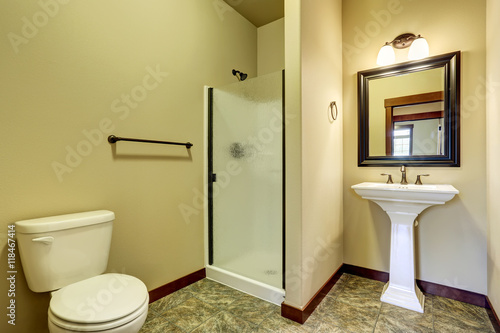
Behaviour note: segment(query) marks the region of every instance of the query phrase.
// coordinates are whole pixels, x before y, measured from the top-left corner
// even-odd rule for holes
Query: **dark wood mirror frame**
[[[461,52],[457,51],[416,61],[412,61],[358,72],[358,166],[398,166],[402,165],[456,167],[460,166],[460,58]],[[369,84],[370,80],[401,75],[443,67],[444,71],[444,129],[445,133],[444,154],[440,155],[386,156],[369,156]]]

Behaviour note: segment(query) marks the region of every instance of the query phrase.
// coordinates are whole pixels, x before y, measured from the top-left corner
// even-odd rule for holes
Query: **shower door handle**
[[[212,173],[211,177],[211,181],[214,182],[218,181],[217,180],[217,177],[215,173]]]

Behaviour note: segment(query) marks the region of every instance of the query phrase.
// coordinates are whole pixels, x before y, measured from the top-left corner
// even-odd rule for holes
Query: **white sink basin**
[[[432,205],[443,204],[452,199],[459,191],[451,185],[439,184],[430,184],[420,185],[410,184],[406,185],[369,182],[366,182],[351,186],[357,194],[364,198],[375,202],[387,213],[391,220],[390,279],[385,286],[381,297],[381,301],[423,313],[425,297],[416,285],[415,280],[414,237],[414,222],[419,213]]]
[[[451,185],[443,184],[428,184],[420,185],[410,184],[406,185],[371,182],[366,182],[351,186],[361,197],[374,201],[379,200],[414,203],[444,204],[446,202],[452,199],[459,191]]]

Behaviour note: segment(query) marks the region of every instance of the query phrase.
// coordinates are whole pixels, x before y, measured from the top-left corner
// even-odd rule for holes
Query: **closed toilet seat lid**
[[[132,276],[121,274],[111,273],[97,276],[71,284],[53,293],[50,303],[50,313],[65,321],[83,324],[95,324],[113,321],[129,315],[140,308],[149,298],[148,292],[144,283],[138,279]]]
[[[96,332],[112,330],[119,327],[124,327],[134,321],[138,321],[139,324],[142,325],[146,318],[148,310],[148,306],[149,296],[144,302],[142,306],[138,309],[132,313],[124,317],[111,321],[100,323],[77,323],[64,320],[54,315],[49,308],[48,314],[49,324],[49,331],[51,324],[59,327],[65,330],[71,331],[82,332]]]

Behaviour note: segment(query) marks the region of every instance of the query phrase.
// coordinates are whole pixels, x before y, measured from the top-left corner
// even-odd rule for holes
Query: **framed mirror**
[[[397,166],[402,165],[459,167],[460,160],[460,51],[417,60],[358,72],[358,166]]]

